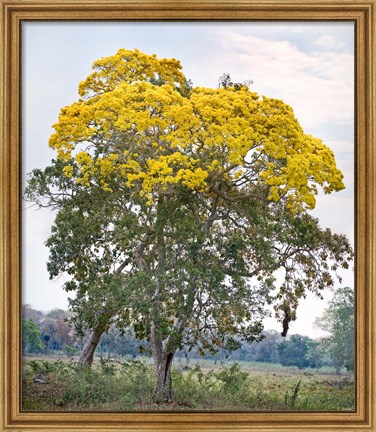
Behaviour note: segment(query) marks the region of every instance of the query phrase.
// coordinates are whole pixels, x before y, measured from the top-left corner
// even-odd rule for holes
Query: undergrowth
[[[354,382],[347,377],[340,377],[335,380],[320,378],[302,373],[301,377],[267,373],[261,374],[254,374],[245,371],[236,363],[218,370],[204,370],[198,365],[184,372],[174,368],[172,372],[174,401],[164,405],[156,405],[153,400],[153,390],[155,381],[153,367],[137,360],[127,361],[101,361],[93,367],[77,369],[73,361],[62,361],[30,360],[25,362],[23,369],[22,403],[24,411],[134,411],[150,410],[157,411],[170,410],[188,411],[192,410],[225,411],[350,411],[354,409]],[[43,378],[35,381],[36,375]]]

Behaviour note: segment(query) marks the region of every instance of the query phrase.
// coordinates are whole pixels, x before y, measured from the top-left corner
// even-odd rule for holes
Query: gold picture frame
[[[1,0],[1,50],[2,54],[0,92],[1,136],[1,225],[0,242],[1,267],[0,307],[0,430],[5,432],[50,431],[63,432],[74,431],[78,432],[153,431],[275,431],[308,430],[333,431],[376,431],[376,383],[375,374],[376,356],[375,337],[376,333],[375,266],[376,262],[375,219],[375,143],[375,37],[376,27],[375,14],[376,0],[359,1],[353,0],[320,0],[304,3],[297,0],[265,0],[261,1],[243,0],[229,1],[197,0],[185,1],[155,0],[151,1],[131,0],[118,1],[94,0]],[[22,21],[43,20],[211,20],[217,20],[328,21],[345,20],[354,22],[356,29],[356,161],[357,165],[356,192],[357,229],[356,260],[357,295],[356,302],[356,412],[272,413],[117,413],[21,412],[20,407],[20,256],[20,125],[20,26]]]

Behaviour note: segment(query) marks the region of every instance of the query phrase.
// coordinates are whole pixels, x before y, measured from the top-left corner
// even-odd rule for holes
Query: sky
[[[115,54],[119,48],[135,49],[161,57],[180,59],[184,74],[197,86],[217,87],[219,76],[228,72],[234,82],[254,81],[250,89],[261,95],[282,99],[294,109],[294,113],[305,132],[320,138],[334,151],[338,167],[343,171],[346,190],[330,195],[319,194],[313,215],[319,218],[322,227],[330,227],[334,232],[345,234],[354,242],[354,24],[349,22],[204,22],[160,22],[109,22],[105,23],[23,22],[22,27],[22,173],[24,186],[29,172],[33,169],[46,167],[55,155],[47,145],[61,108],[78,100],[78,85],[91,71],[91,64],[99,58]],[[48,251],[44,244],[49,235],[54,216],[48,209],[38,210],[30,203],[23,203],[22,224],[22,302],[44,311],[68,306],[67,295],[62,289],[64,275],[53,281],[49,280],[46,266]],[[315,337],[325,334],[313,326],[315,317],[321,316],[333,294],[327,291],[323,301],[309,295],[298,308],[296,321],[290,324],[290,332]],[[353,270],[342,271],[343,281],[342,286],[354,286]],[[280,330],[281,325],[270,317],[265,322],[265,328]]]

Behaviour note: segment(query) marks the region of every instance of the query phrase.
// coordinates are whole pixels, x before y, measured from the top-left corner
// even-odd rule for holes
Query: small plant
[[[294,409],[297,399],[299,395],[301,380],[299,380],[299,382],[293,387],[291,395],[290,395],[288,391],[286,391],[284,401],[285,401],[285,405],[287,409]]]
[[[228,394],[235,394],[241,391],[241,390],[248,389],[250,384],[250,378],[248,373],[241,370],[238,363],[233,363],[229,368],[225,368],[216,373],[216,378],[223,383],[223,391]]]
[[[70,363],[64,362],[61,360],[57,360],[53,362],[46,360],[30,360],[27,364],[34,374],[44,373],[47,374],[56,373],[67,372],[71,367]]]

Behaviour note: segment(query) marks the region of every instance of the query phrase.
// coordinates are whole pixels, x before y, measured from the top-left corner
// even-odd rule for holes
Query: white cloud
[[[219,61],[235,81],[243,81],[249,78],[253,79],[255,91],[265,96],[281,98],[293,108],[298,119],[304,128],[312,128],[326,124],[340,124],[352,122],[354,97],[353,91],[354,67],[354,60],[352,54],[346,53],[332,53],[321,51],[310,53],[301,51],[289,41],[273,41],[251,36],[242,35],[233,31],[227,31],[216,34],[221,48],[214,55],[214,59],[206,65],[206,69],[217,66]]]
[[[325,140],[324,138],[324,141],[334,152],[337,156],[341,155],[342,157],[346,157],[349,158],[353,163],[354,157],[354,144],[352,141],[346,140]]]
[[[342,43],[332,36],[328,35],[321,35],[315,42],[314,40],[314,45],[318,46],[320,48],[327,50],[338,50],[342,49],[346,47],[346,44]]]

